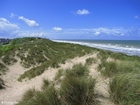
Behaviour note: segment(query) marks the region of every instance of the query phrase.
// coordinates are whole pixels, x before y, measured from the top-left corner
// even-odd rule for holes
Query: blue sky
[[[135,39],[140,40],[140,0],[0,0],[0,38],[4,38],[29,37],[43,37],[51,39],[121,39]]]

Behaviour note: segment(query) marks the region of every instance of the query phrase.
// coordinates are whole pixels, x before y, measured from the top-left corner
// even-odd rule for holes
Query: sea
[[[140,40],[54,40],[52,41],[58,42],[71,43],[83,45],[96,48],[107,50],[111,50],[110,51],[123,53],[128,55],[133,56],[133,55],[138,56],[140,57]]]

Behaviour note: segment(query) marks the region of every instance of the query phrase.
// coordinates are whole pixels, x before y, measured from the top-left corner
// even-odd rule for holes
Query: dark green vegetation
[[[0,89],[1,89],[5,88],[3,87],[4,83],[3,79],[1,77],[0,79]]]
[[[8,69],[6,66],[1,63],[0,64],[0,75],[5,74],[5,73]]]
[[[101,73],[102,75],[106,77],[110,77],[109,88],[110,97],[113,102],[117,105],[140,105],[140,62],[140,58],[136,56],[129,56],[119,53],[118,54],[112,53],[109,51],[100,51],[98,54],[98,58],[102,59],[101,60],[101,63],[99,64],[98,69]]]
[[[88,74],[89,74],[89,71],[87,67],[82,65],[83,64],[77,64],[79,65],[74,65],[72,69],[67,69],[65,73],[62,73],[63,71],[59,71],[58,75],[61,72],[61,74],[63,74],[64,77],[60,84],[60,88],[55,89],[55,82],[50,84],[48,80],[43,80],[43,86],[42,91],[36,91],[35,89],[31,89],[27,91],[24,95],[22,99],[17,105],[97,105],[97,103],[95,99],[95,90],[94,92],[95,84],[95,79],[91,78]]]

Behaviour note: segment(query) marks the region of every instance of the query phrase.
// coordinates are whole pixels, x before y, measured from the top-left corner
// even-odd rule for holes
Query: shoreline
[[[121,46],[118,44],[113,44],[109,43],[109,42],[105,44],[101,43],[95,43],[93,42],[97,40],[51,40],[55,42],[69,43],[82,45],[94,48],[97,48],[103,50],[107,50],[117,53],[121,53],[125,54],[129,56],[136,56],[140,57],[140,48],[136,48],[138,47],[135,48],[134,46],[129,46],[131,47],[127,46],[129,45]],[[100,42],[103,41],[103,42],[107,40],[99,40]],[[89,41],[94,41],[92,42],[87,42]],[[108,40],[111,41],[112,43],[112,40]],[[117,41],[119,40],[114,40]],[[133,39],[132,41],[134,41]],[[138,39],[137,41],[139,41]]]

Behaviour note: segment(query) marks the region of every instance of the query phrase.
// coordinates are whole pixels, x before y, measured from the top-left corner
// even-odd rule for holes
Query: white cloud
[[[59,27],[53,27],[53,30],[57,31],[61,31],[63,29]]]
[[[6,23],[10,23],[7,19],[3,18],[0,18],[0,21]]]
[[[138,16],[133,17],[136,19],[140,19],[140,17]]]
[[[98,35],[101,33],[99,32],[98,31],[93,34]]]
[[[102,33],[108,35],[120,35],[118,34],[122,33],[122,31],[125,31],[121,28],[112,28],[114,29],[108,28],[104,28],[100,27],[102,28],[96,28],[92,29],[95,33],[93,34],[98,35]]]
[[[17,35],[17,36],[24,37],[42,37],[46,36],[46,33],[44,32],[30,31],[20,31]]]
[[[88,10],[84,9],[83,10],[79,10],[78,9],[77,14],[82,15],[86,15],[90,13]]]
[[[11,19],[12,18],[18,15],[15,15],[17,14],[12,13],[10,15]]]
[[[25,23],[31,27],[38,27],[39,25],[36,21],[27,19],[27,18],[22,17],[24,16],[19,16],[19,19],[24,20],[22,21],[27,22]]]
[[[0,18],[0,35],[6,35],[4,36],[8,35],[6,36],[11,35],[13,35],[17,33],[17,31],[21,28],[16,24],[10,23],[7,19],[3,18]]]

